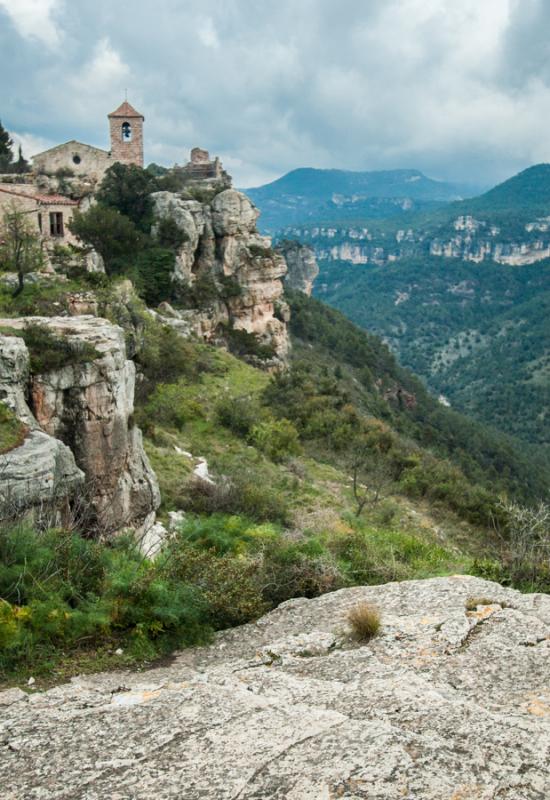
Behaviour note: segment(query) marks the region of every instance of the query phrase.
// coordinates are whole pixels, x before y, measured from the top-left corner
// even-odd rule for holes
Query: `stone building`
[[[81,206],[87,207],[89,199],[101,181],[107,169],[115,163],[134,164],[143,168],[143,127],[144,117],[125,100],[115,111],[108,115],[110,131],[110,152],[75,140],[52,147],[33,157],[33,172],[25,176],[8,175],[0,177],[0,216],[14,207],[29,216],[37,233],[41,235],[47,248],[56,243],[68,244],[77,243],[68,226],[75,210]]]
[[[70,231],[68,224],[72,218],[74,212],[79,206],[79,201],[59,194],[43,194],[37,187],[27,184],[0,184],[0,216],[14,208],[28,216],[37,234],[41,236],[46,246],[52,246],[56,243],[77,244],[77,240]]]
[[[108,115],[110,132],[110,152],[73,140],[56,146],[33,156],[33,171],[37,174],[45,174],[54,175],[60,171],[77,176],[85,176],[99,183],[107,169],[115,163],[134,164],[143,168],[143,128],[144,116],[135,110],[128,101],[124,101],[117,109]]]
[[[231,178],[224,169],[219,158],[211,159],[208,151],[195,146],[191,151],[190,160],[181,170],[183,177],[188,181],[194,181],[220,183],[229,188],[231,185]]]

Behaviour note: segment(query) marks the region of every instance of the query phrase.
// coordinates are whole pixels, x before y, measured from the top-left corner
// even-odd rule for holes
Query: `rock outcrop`
[[[29,374],[29,353],[22,338],[0,337],[0,390],[4,399],[32,432],[23,445],[5,455],[5,472],[0,475],[0,493],[9,495],[17,485],[24,495],[24,482],[14,480],[25,465],[32,462],[34,469],[51,477],[48,485],[51,497],[68,496],[76,483],[81,485],[80,496],[85,497],[86,513],[91,525],[108,534],[128,527],[137,529],[145,523],[150,524],[160,501],[158,484],[143,449],[140,430],[132,423],[134,393],[135,365],[127,359],[123,330],[105,320],[91,316],[5,319],[0,325],[21,331],[28,324],[39,324],[68,343],[79,346],[87,345],[95,355],[87,359],[39,374]],[[30,471],[28,476],[32,491],[28,492],[26,506],[33,507],[43,494],[43,480],[38,480]]]
[[[26,697],[16,688],[0,695],[0,781],[3,799],[80,800],[178,798],[189,800],[330,800],[334,798],[385,800],[541,800],[550,796],[550,682],[550,595],[525,595],[473,577],[453,577],[342,590],[313,600],[292,599],[256,623],[219,634],[212,646],[183,652],[170,665],[143,673],[114,673],[74,679],[71,684]],[[348,611],[361,601],[376,602],[382,614],[382,632],[368,644],[351,641],[346,623]]]
[[[281,254],[285,259],[288,269],[285,279],[285,283],[292,289],[302,292],[310,297],[314,282],[319,273],[319,267],[316,260],[313,248],[302,244],[294,240],[283,240],[276,246],[276,252]]]
[[[232,189],[217,193],[209,203],[186,199],[184,194],[157,192],[152,195],[156,222],[153,228],[154,236],[163,220],[172,220],[176,225],[183,240],[177,252],[173,279],[181,308],[177,315],[193,333],[209,342],[222,343],[230,339],[231,331],[243,331],[254,336],[259,345],[272,351],[272,362],[284,363],[288,352],[289,340],[285,321],[288,317],[288,309],[282,299],[283,291],[282,279],[287,268],[283,257],[272,250],[270,238],[259,235],[255,224],[259,213],[246,195]]]

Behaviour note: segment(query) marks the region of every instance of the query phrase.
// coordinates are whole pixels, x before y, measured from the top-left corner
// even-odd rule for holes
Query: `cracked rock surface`
[[[72,683],[26,697],[17,690],[0,693],[0,781],[2,800],[134,800],[180,798],[184,800],[236,800],[245,799],[331,800],[335,798],[387,800],[547,800],[550,796],[550,595],[525,595],[481,579],[460,576],[341,590],[313,600],[290,600],[254,624],[220,633],[211,646],[184,651],[169,665],[142,673],[119,672],[73,679]],[[383,614],[380,634],[367,644],[351,641],[346,620],[350,608],[362,601],[374,602]]]

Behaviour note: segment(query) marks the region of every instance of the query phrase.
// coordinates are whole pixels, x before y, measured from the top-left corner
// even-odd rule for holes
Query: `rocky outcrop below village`
[[[550,688],[547,681],[550,650],[550,595],[525,595],[475,577],[453,577],[346,589],[311,600],[290,600],[257,622],[219,634],[211,646],[185,651],[168,664],[143,673],[119,672],[76,678],[69,684],[30,696],[15,688],[0,694],[0,781],[3,799],[82,800],[172,798],[226,800],[328,800],[335,798],[446,800],[540,800],[550,796]],[[350,634],[346,615],[363,600],[377,605],[383,621],[380,633],[368,643],[355,642]]]
[[[272,350],[272,364],[284,364],[288,353],[289,341],[287,328],[288,310],[283,300],[283,278],[287,270],[284,258],[272,249],[270,239],[259,234],[256,225],[259,212],[245,195],[233,189],[226,189],[205,202],[185,198],[185,193],[159,192],[152,194],[155,218],[154,235],[163,221],[169,220],[179,231],[182,240],[176,255],[173,279],[177,301],[176,308],[163,306],[160,311],[171,325],[190,332],[211,343],[222,344],[231,337],[231,330],[253,335],[260,346]]]
[[[3,517],[13,516],[26,510],[42,511],[82,515],[87,524],[104,534],[111,534],[127,528],[140,529],[152,525],[160,499],[157,481],[144,452],[140,431],[132,422],[134,396],[135,364],[127,358],[123,329],[95,316],[5,319],[0,321],[1,327],[22,334],[28,326],[59,338],[67,345],[68,353],[65,365],[32,371],[29,351],[22,337],[6,335],[0,336],[0,397],[29,429],[22,444],[0,457],[0,505]],[[70,347],[81,356],[70,358]]]
[[[319,267],[316,260],[313,248],[302,244],[294,240],[283,240],[276,245],[276,252],[283,256],[287,265],[288,271],[285,277],[285,283],[289,288],[303,293],[310,296],[312,291],[315,280],[318,276],[319,272]]]

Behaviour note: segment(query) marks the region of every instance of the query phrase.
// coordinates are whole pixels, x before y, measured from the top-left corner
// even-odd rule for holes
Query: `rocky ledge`
[[[3,800],[70,798],[86,800],[245,799],[330,800],[334,798],[392,800],[543,800],[550,797],[550,595],[525,595],[476,578],[461,576],[342,590],[313,600],[293,599],[254,624],[218,634],[214,645],[181,653],[170,665],[141,674],[121,672],[74,679],[70,684],[28,697],[16,688],[0,694],[0,782]],[[367,644],[354,643],[347,629],[347,612],[361,601],[376,602],[382,614],[382,632]]]
[[[0,335],[0,397],[29,428],[29,434],[23,444],[0,457],[0,514],[7,516],[11,510],[35,509],[49,502],[61,507],[73,503],[75,492],[78,512],[102,533],[109,534],[128,528],[140,529],[152,525],[155,511],[161,501],[158,484],[142,446],[141,432],[132,422],[134,397],[135,365],[127,357],[123,330],[104,319],[91,316],[42,318],[34,317],[0,320],[2,328],[21,332],[29,325],[38,326],[69,344],[81,347],[87,346],[93,355],[80,363],[72,363],[37,374],[31,372],[29,352],[22,338]]]

